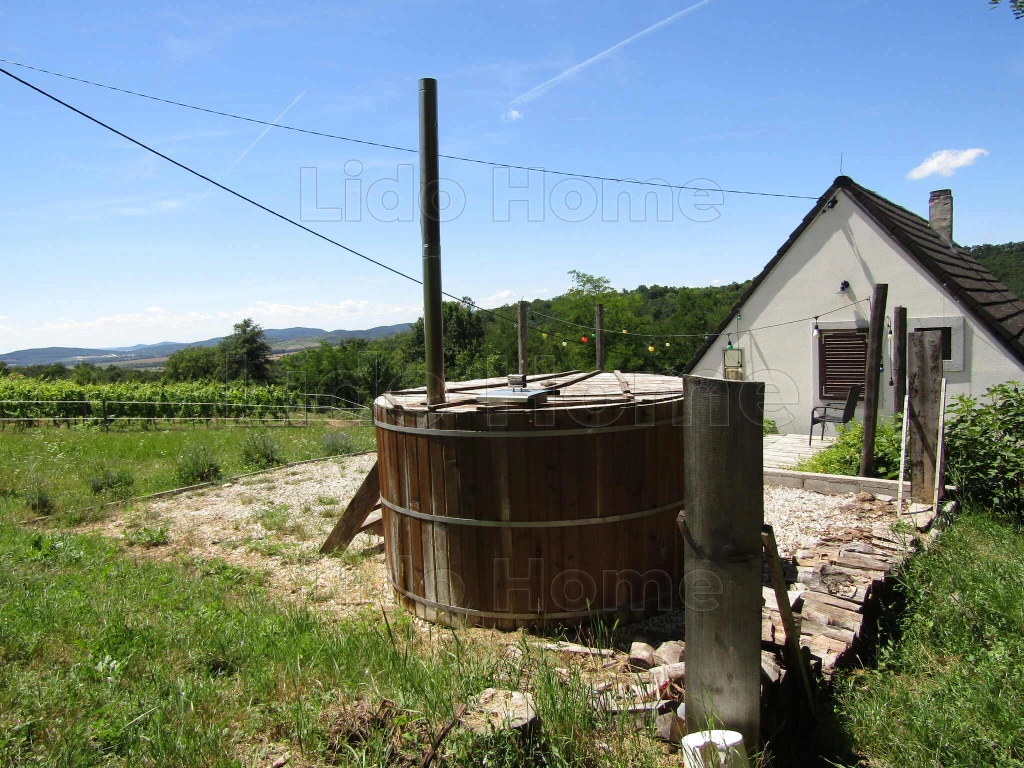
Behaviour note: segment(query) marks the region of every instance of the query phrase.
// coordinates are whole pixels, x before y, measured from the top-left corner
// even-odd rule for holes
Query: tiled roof
[[[966,250],[947,240],[932,227],[927,220],[861,186],[846,176],[839,176],[832,184],[736,303],[728,315],[686,367],[686,372],[692,370],[733,320],[744,304],[798,238],[840,189],[846,192],[913,258],[932,275],[967,312],[994,334],[1017,361],[1024,364],[1024,303]]]

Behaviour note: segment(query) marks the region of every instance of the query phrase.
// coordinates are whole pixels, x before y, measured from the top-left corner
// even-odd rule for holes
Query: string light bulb
[[[820,336],[820,329],[818,323],[818,318],[816,315],[814,318],[814,323],[812,333],[812,337],[817,338]]]
[[[628,334],[628,330],[627,329],[623,329],[622,332],[624,334]]]
[[[567,346],[567,341],[562,340],[562,346],[565,347]]]
[[[731,335],[730,333],[727,337],[727,344],[726,349],[731,350],[734,348],[731,339]]]
[[[671,345],[672,344],[668,341],[666,341],[665,344],[666,347],[670,347]]]
[[[653,352],[655,351],[655,347],[652,342],[648,348],[649,352]]]
[[[542,337],[543,339],[547,339],[548,337],[548,333],[546,332],[542,332]]]
[[[588,342],[588,336],[584,333],[581,337],[581,342],[585,344]]]

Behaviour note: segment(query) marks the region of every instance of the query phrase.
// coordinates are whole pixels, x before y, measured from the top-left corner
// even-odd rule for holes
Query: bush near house
[[[949,410],[951,417],[946,426],[947,482],[958,485],[960,498],[969,504],[990,509],[1003,519],[1024,525],[1024,396],[1018,383],[1013,382],[989,388],[981,400],[965,396],[956,397]]]
[[[838,427],[838,437],[832,445],[798,464],[795,469],[799,471],[856,476],[860,474],[860,468],[863,439],[863,423],[851,420],[848,425]],[[902,418],[895,416],[879,421],[876,432],[873,476],[886,479],[897,479],[899,471]]]

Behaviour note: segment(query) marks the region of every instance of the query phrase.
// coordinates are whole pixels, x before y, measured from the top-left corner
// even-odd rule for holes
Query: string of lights
[[[255,118],[190,104],[176,100],[150,95],[137,91],[58,72],[0,57],[0,62],[75,82],[169,105],[274,128],[335,140],[407,153],[418,154],[418,149],[382,142],[329,133]],[[705,192],[719,192],[742,195],[777,198],[817,200],[817,197],[784,193],[683,185],[675,185],[653,180],[645,181],[623,177],[614,177],[549,169],[531,166],[491,161],[463,156],[442,154],[439,157],[455,161],[491,167],[540,172],[553,175],[644,186],[652,186],[672,189]]]

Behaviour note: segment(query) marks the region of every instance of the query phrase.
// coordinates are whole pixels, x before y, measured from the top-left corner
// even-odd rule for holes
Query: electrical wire
[[[58,72],[0,57],[1,62],[60,78],[153,101],[209,114],[314,136],[408,153],[418,153],[417,149],[381,142],[328,133],[259,119],[181,102]],[[541,172],[553,175],[644,186],[651,186],[671,189],[723,193],[776,198],[818,200],[817,196],[809,196],[781,193],[670,184],[666,183],[579,173],[492,161],[456,155],[441,154],[440,157],[450,160],[499,168]]]

